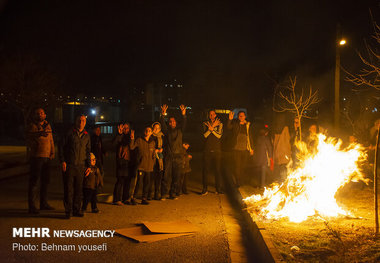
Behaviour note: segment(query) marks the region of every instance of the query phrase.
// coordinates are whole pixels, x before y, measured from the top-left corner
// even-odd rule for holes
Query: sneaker
[[[130,201],[131,205],[137,205],[137,204],[136,200],[132,198]]]
[[[99,213],[99,209],[97,208],[93,209],[92,208],[92,213]]]
[[[142,200],[141,203],[141,205],[149,205],[149,202],[146,200]]]
[[[40,205],[40,210],[54,210],[56,209],[48,204],[42,204],[44,205]]]
[[[159,200],[161,201],[165,201],[167,198],[165,196],[161,196]]]
[[[170,196],[169,199],[174,200],[178,200],[178,197],[176,196]]]
[[[202,189],[201,195],[203,195],[203,196],[208,194],[208,191],[204,189],[203,191]]]
[[[30,209],[29,207],[28,213],[31,214],[39,214],[39,210],[37,208],[33,207],[31,207]]]
[[[131,204],[129,200],[125,200],[124,202],[123,200],[123,204],[128,205],[130,205]]]
[[[74,212],[73,215],[75,217],[83,217],[84,215],[85,214],[81,211],[77,211],[79,212]]]
[[[115,202],[112,204],[116,205],[121,206],[124,204],[120,201]]]

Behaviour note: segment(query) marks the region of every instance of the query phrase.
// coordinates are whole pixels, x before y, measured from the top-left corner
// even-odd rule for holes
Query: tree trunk
[[[379,140],[380,128],[378,128],[377,135],[375,152],[374,171],[374,198],[375,218],[375,233],[377,237],[379,233],[379,226],[378,207],[378,173],[377,175],[378,169],[378,160],[379,150],[378,152],[379,144]]]

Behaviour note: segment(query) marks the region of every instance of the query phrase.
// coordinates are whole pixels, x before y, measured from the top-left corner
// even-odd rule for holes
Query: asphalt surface
[[[53,170],[49,191],[50,204],[57,209],[51,212],[42,212],[36,216],[27,215],[27,176],[20,176],[1,181],[0,190],[0,254],[1,262],[133,262],[231,262],[226,226],[223,216],[221,196],[213,193],[203,196],[198,195],[201,189],[200,180],[199,158],[195,157],[193,161],[194,170],[189,186],[190,194],[181,196],[178,200],[153,201],[147,206],[142,205],[132,206],[116,206],[104,203],[97,204],[102,213],[96,214],[88,213],[82,218],[72,218],[68,220],[63,218],[64,212],[62,200],[63,196],[62,178],[57,166]],[[200,232],[187,236],[174,238],[151,243],[137,243],[129,239],[119,236],[108,238],[12,238],[12,227],[48,227],[51,231],[64,229],[75,230],[110,230],[135,226],[143,221],[169,221],[186,219],[200,228]],[[112,193],[115,180],[112,156],[107,157],[104,193]],[[75,245],[77,251],[41,251],[41,243]],[[106,242],[106,251],[91,251],[78,253],[77,245],[102,245]],[[13,243],[38,245],[39,251],[20,251],[20,249],[12,249]]]

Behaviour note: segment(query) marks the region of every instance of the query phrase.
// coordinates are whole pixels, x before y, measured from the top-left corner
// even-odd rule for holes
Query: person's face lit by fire
[[[211,110],[209,113],[209,118],[212,122],[215,121],[216,115],[215,111]]]
[[[239,118],[240,123],[245,123],[246,119],[246,116],[244,112],[240,112],[238,115],[238,120]]]
[[[95,157],[91,157],[91,166],[95,166],[96,164],[96,158]]]
[[[129,124],[123,124],[123,132],[124,134],[128,134],[130,132],[130,128]]]
[[[153,132],[154,134],[158,134],[161,130],[161,128],[159,124],[155,124],[153,127]]]
[[[94,130],[94,134],[97,136],[100,136],[101,132],[101,131],[100,127],[96,127]]]
[[[144,132],[144,136],[148,138],[152,135],[152,129],[150,127],[146,127],[148,128],[145,128]]]
[[[174,117],[170,117],[169,120],[169,124],[170,128],[174,129],[175,127],[176,129],[176,123],[177,125],[175,118]]]
[[[311,135],[313,135],[317,134],[317,126],[316,125],[312,125],[309,127],[309,131]]]
[[[76,127],[79,131],[83,131],[86,125],[86,117],[82,115],[83,116],[78,116],[76,120]]]
[[[36,109],[35,113],[35,117],[38,122],[42,122],[46,119],[46,115],[43,109],[39,108],[40,109]]]

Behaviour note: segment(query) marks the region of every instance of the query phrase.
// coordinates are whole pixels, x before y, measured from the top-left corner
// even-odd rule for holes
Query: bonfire
[[[299,149],[297,167],[291,168],[293,164],[288,164],[288,178],[281,184],[272,184],[270,188],[265,188],[263,195],[253,195],[244,199],[249,211],[256,213],[258,217],[269,219],[276,219],[287,218],[293,222],[301,222],[315,216],[325,218],[341,216],[354,216],[350,212],[339,206],[335,198],[336,193],[345,185],[351,181],[355,182],[362,181],[368,184],[368,179],[366,179],[360,169],[361,165],[366,159],[366,154],[362,146],[354,143],[345,148],[342,147],[342,141],[335,138],[328,138],[323,134],[318,134],[317,142],[312,148],[303,142],[298,142],[296,146]]]

